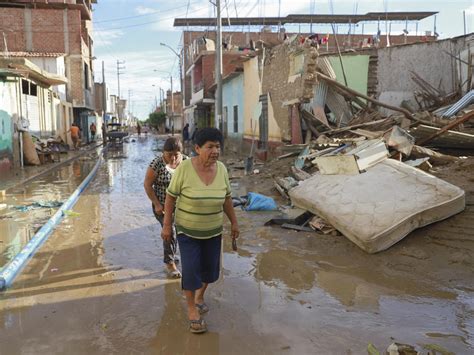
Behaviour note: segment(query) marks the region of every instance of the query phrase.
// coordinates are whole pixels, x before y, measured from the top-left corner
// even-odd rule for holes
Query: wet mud
[[[471,354],[474,350],[474,326],[473,275],[474,233],[468,227],[473,217],[472,199],[465,212],[452,218],[418,230],[385,252],[373,255],[366,254],[344,237],[292,231],[262,224],[276,214],[237,211],[241,232],[237,252],[232,251],[229,238],[224,238],[222,278],[210,287],[207,300],[210,311],[205,317],[210,331],[202,336],[188,333],[184,298],[181,293],[179,281],[167,279],[162,260],[162,245],[159,226],[154,217],[142,186],[145,171],[159,144],[153,137],[139,139],[109,152],[103,165],[74,208],[78,215],[67,217],[33,258],[9,290],[0,295],[0,354],[240,354],[365,354],[369,342],[382,351],[393,341],[411,344],[421,349],[424,344],[437,344],[457,354]],[[262,168],[262,181],[243,178],[232,180],[235,191],[256,191],[266,183],[267,173]]]

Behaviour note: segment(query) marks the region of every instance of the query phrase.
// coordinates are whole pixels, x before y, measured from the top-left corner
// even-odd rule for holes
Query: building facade
[[[55,132],[43,131],[41,135],[53,134],[61,136],[65,142],[72,143],[66,133],[70,126],[74,122],[80,125],[83,132],[89,121],[89,117],[95,115],[93,68],[93,41],[91,36],[92,26],[92,4],[97,2],[93,0],[51,0],[47,1],[35,0],[14,0],[0,3],[0,32],[4,32],[4,38],[0,45],[0,57],[8,58],[13,57],[27,58],[41,69],[53,74],[67,77],[67,82],[52,88],[54,99],[59,101],[59,112],[61,124]]]

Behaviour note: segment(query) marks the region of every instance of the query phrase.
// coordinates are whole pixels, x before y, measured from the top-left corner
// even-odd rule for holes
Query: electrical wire
[[[184,5],[172,8],[151,12],[144,14],[131,16],[115,18],[103,20],[93,21],[94,23],[115,22],[125,20],[142,17],[150,16],[163,13],[166,12],[171,12],[176,10],[182,8],[186,7],[188,10],[191,3],[192,2],[188,1],[187,5]],[[199,1],[195,1],[191,4],[195,4],[199,3]]]

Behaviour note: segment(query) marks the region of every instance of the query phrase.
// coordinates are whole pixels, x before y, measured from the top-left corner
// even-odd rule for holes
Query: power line
[[[172,19],[179,17],[184,15],[184,13],[180,13],[173,16],[158,18],[153,21],[151,21],[140,23],[128,25],[123,25],[119,27],[101,28],[102,31],[115,30],[120,30],[120,29],[136,27],[143,26],[150,24],[157,23],[161,21]],[[80,30],[70,30],[66,31],[62,30],[48,30],[42,29],[47,27],[56,28],[63,25],[63,23],[59,23],[55,24],[41,24],[35,27],[40,29],[38,30],[31,30],[32,33],[62,33],[62,34],[66,32],[71,33],[80,33]],[[196,13],[201,11],[206,8],[202,7],[195,10]],[[18,31],[23,30],[23,26],[18,26]]]
[[[178,9],[186,7],[188,9],[190,4],[195,4],[199,3],[199,1],[195,1],[191,3],[189,0],[187,5],[180,6],[163,10],[155,11],[144,14],[131,16],[115,18],[111,19],[101,20],[92,22],[96,23],[113,22],[125,20],[142,17],[150,16],[158,14],[165,12],[171,12]]]

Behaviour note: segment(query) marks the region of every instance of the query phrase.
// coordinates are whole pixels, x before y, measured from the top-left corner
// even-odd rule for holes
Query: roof
[[[45,84],[49,86],[66,84],[69,81],[66,77],[48,72],[40,68],[28,60],[24,58],[0,58],[0,70],[9,73],[32,79],[33,80]]]
[[[274,26],[292,23],[299,24],[333,24],[351,23],[353,24],[366,21],[388,20],[391,21],[403,21],[407,20],[411,21],[423,19],[439,13],[437,12],[369,12],[364,15],[338,14],[340,15],[322,14],[291,14],[284,17],[254,17],[232,18],[222,18],[222,26],[260,25],[274,25]],[[174,23],[174,27],[191,26],[216,26],[216,18],[175,18]]]
[[[24,58],[31,57],[50,57],[55,58],[67,55],[64,53],[55,53],[35,52],[0,52],[0,57],[8,58],[9,57],[26,57]]]

